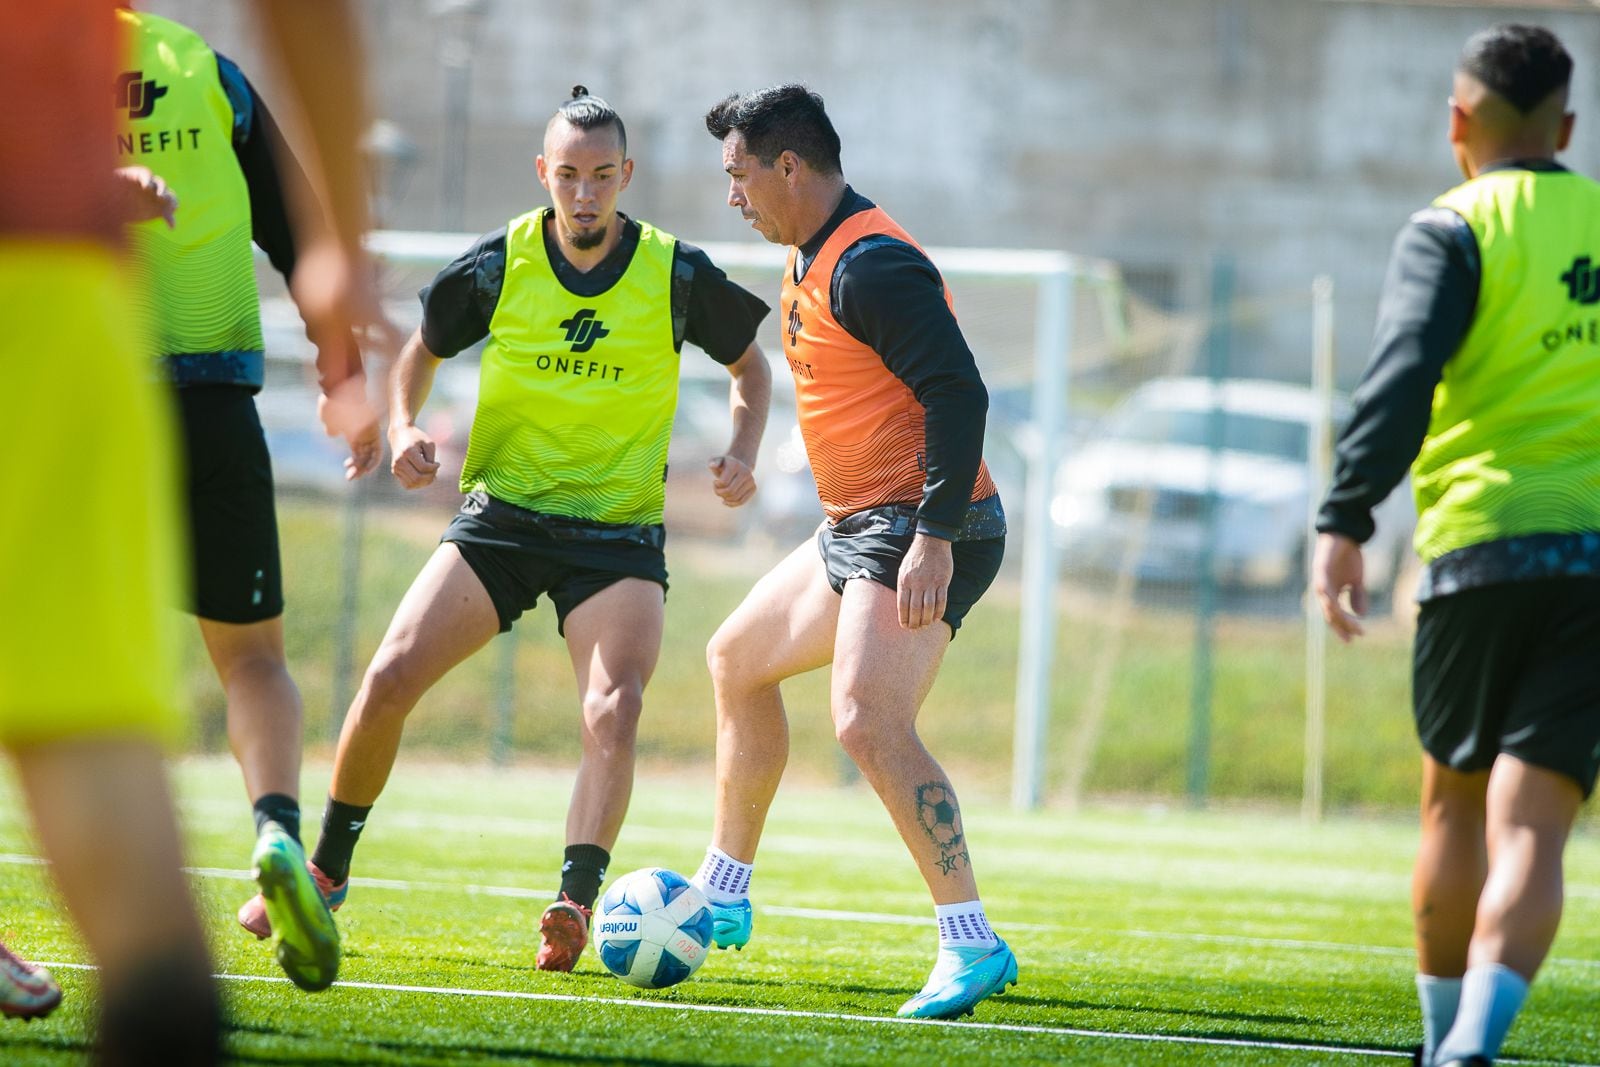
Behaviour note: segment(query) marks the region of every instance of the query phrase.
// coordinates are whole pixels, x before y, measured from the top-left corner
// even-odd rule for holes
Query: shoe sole
[[[7,1005],[0,1008],[0,1014],[8,1018],[19,1019],[25,1022],[30,1022],[36,1019],[41,1019],[51,1014],[59,1005],[61,1001],[61,991],[56,990],[52,998],[46,1002],[22,1008]]]
[[[340,938],[332,917],[309,873],[290,856],[276,849],[269,849],[259,856],[255,873],[266,907],[269,922],[278,939],[275,954],[280,967],[299,988],[309,992],[321,991],[332,985],[336,978],[340,956]]]

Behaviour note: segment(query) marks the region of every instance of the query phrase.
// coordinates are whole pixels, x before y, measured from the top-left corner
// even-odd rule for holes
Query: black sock
[[[321,835],[312,858],[313,863],[336,884],[345,881],[348,877],[353,852],[372,806],[358,806],[342,803],[330,797],[324,814]]]
[[[568,845],[565,849],[561,877],[560,894],[586,908],[592,909],[610,861],[610,854],[601,846],[589,844]]]
[[[254,802],[253,811],[258,837],[262,831],[266,822],[270,820],[279,823],[299,844],[301,813],[297,799],[281,793],[270,793],[260,797]]]

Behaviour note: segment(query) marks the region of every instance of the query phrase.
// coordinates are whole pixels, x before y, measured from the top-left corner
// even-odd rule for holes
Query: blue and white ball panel
[[[658,867],[633,872],[617,880],[602,898],[595,917],[596,946],[602,962],[613,973],[632,984],[646,988],[664,988],[690,977],[705,959],[711,942],[712,920],[703,895],[678,873]]]

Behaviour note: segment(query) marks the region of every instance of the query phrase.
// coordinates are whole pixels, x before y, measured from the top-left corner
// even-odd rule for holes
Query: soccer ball
[[[629,873],[616,880],[600,900],[594,915],[595,942],[601,961],[614,975],[635,986],[652,989],[666,988],[687,979],[699,968],[708,953],[713,934],[713,921],[703,894],[678,873],[662,868],[646,868]]]

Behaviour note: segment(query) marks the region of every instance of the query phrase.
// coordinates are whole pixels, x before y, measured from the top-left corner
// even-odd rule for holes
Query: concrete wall
[[[700,124],[706,106],[732,90],[802,79],[824,95],[843,139],[846,174],[928,244],[1064,248],[1117,259],[1182,308],[1204,308],[1214,262],[1231,261],[1240,299],[1303,290],[1316,273],[1330,272],[1338,283],[1341,381],[1349,385],[1363,364],[1389,241],[1408,213],[1457,180],[1444,135],[1450,68],[1464,38],[1483,25],[1512,18],[1550,25],[1578,59],[1575,105],[1581,118],[1569,164],[1600,175],[1595,63],[1600,57],[1600,16],[1519,5],[1460,7],[1322,0],[748,0],[738,5],[692,0],[602,0],[581,4],[528,0],[488,0],[474,36],[462,225],[483,231],[541,200],[531,166],[545,120],[575,81],[608,98],[625,115],[638,170],[623,205],[692,240],[749,239],[748,230],[725,204],[718,149]],[[440,198],[447,174],[448,58],[461,17],[433,14],[438,0],[372,0],[366,5],[377,110],[415,139],[418,157],[391,188],[390,225],[433,229],[453,217]],[[1295,313],[1235,332],[1234,365],[1241,370],[1295,376],[1307,358],[1305,318]],[[236,2],[153,0],[147,7],[191,23],[255,72],[261,70]]]

